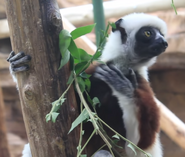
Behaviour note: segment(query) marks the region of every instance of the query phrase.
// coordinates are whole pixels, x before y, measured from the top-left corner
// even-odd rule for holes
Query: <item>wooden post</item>
[[[59,98],[67,87],[66,83],[69,75],[69,65],[65,66],[62,70],[58,70],[60,58],[58,35],[62,28],[62,22],[61,17],[56,0],[6,0],[6,6],[8,22],[9,24],[12,47],[15,52],[23,51],[31,56],[32,58],[29,71],[17,74],[19,93],[25,125],[33,157],[75,157],[77,152],[77,146],[79,138],[79,129],[76,129],[68,135],[68,132],[72,123],[78,115],[78,113],[74,90],[71,88],[67,95],[67,99],[61,108],[60,115],[55,123],[50,122],[46,123],[45,116],[50,111],[52,102]]]
[[[8,145],[7,138],[6,130],[5,121],[5,116],[4,103],[2,91],[1,86],[0,89],[0,157],[10,157]]]

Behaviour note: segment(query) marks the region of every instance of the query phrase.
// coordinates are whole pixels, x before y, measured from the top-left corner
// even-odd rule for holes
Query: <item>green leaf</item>
[[[57,116],[58,118],[59,113],[55,112],[52,112],[52,122],[55,123],[56,121]]]
[[[63,52],[64,54],[67,50],[70,44],[72,38],[71,37],[70,33],[66,30],[62,30],[59,35],[59,46],[62,57],[63,57]]]
[[[100,51],[97,51],[93,56],[93,60],[97,60],[102,54]]]
[[[93,56],[89,54],[84,50],[80,48],[78,48],[78,50],[80,57],[81,61],[87,61],[91,60],[92,57]]]
[[[116,134],[111,137],[113,138],[120,139],[120,137]]]
[[[98,104],[100,104],[100,102],[98,98],[96,97],[94,97],[92,101],[93,101],[93,105],[94,107]]]
[[[60,100],[57,100],[52,103],[52,108],[53,112],[57,112],[59,110],[61,105],[59,104],[61,103]]]
[[[71,84],[71,83],[74,79],[74,72],[72,70],[71,73],[67,82],[67,84]]]
[[[87,91],[90,92],[91,84],[91,83],[90,79],[85,79],[85,83]]]
[[[109,23],[111,22],[107,23],[113,28],[116,29],[116,24],[114,23]]]
[[[73,39],[71,39],[71,42],[69,47],[68,48],[68,49],[73,57],[75,59],[79,60],[79,63],[81,61],[79,51],[78,53],[78,49]]]
[[[89,116],[85,108],[81,113],[72,124],[71,128],[70,129],[68,134],[81,123],[87,119],[89,118]]]
[[[77,77],[77,79],[80,89],[82,93],[85,91],[85,84],[84,80],[80,77]]]
[[[60,108],[63,103],[65,102],[66,98],[62,98],[61,100],[57,100],[52,103],[53,108],[52,106],[52,108],[53,112],[57,112]]]
[[[45,118],[46,118],[46,122],[47,122],[51,120],[51,115],[49,114],[47,114]]]
[[[62,58],[60,62],[60,65],[59,70],[69,61],[70,57],[70,53],[67,49],[66,52],[63,53]]]
[[[82,135],[84,135],[85,131],[83,129],[82,131]]]
[[[60,101],[60,105],[61,105],[65,102],[66,98],[62,98]]]
[[[79,37],[89,33],[92,31],[96,24],[94,24],[90,25],[84,26],[77,28],[71,32],[71,37],[72,35],[73,40]]]
[[[85,78],[85,79],[90,78],[91,75],[87,74],[84,70],[84,72],[80,73],[80,77]]]
[[[137,154],[137,153],[134,146],[130,143],[127,145],[130,149],[131,147],[131,149],[135,154],[136,156]]]
[[[66,30],[62,30],[59,35],[59,45],[60,51],[62,58],[61,60],[59,69],[60,69],[68,62],[70,58],[70,54],[68,50],[69,45],[70,47],[71,39],[72,39],[70,33]]]
[[[85,61],[80,63],[79,63],[75,66],[75,70],[76,74],[77,75],[84,71],[90,64],[90,62]]]
[[[88,102],[92,105],[93,105],[93,102],[91,98],[88,93],[86,93]]]
[[[87,157],[87,155],[85,154],[81,154],[80,157]]]
[[[81,150],[81,146],[80,144],[77,148],[78,152]]]
[[[70,70],[73,71],[74,71],[74,57],[73,59],[72,55],[70,55]]]

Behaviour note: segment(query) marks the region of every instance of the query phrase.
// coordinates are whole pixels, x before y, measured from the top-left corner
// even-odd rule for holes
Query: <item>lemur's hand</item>
[[[10,61],[10,70],[15,73],[28,70],[29,68],[28,62],[29,63],[31,59],[31,56],[27,55],[24,54],[24,52],[20,52],[16,54],[14,53],[16,52],[12,51],[9,56],[7,60],[9,63]]]
[[[133,71],[134,70],[129,70],[131,76],[133,76],[131,81],[124,76],[121,71],[114,66],[112,65],[106,66],[108,65],[101,65],[96,68],[94,76],[99,79],[105,82],[112,88],[118,92],[126,96],[131,97],[133,96],[135,87],[136,82],[135,75]]]

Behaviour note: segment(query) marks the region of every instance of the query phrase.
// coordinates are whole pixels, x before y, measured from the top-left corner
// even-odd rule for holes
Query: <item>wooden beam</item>
[[[15,81],[14,83],[11,75],[9,71],[9,69],[3,69],[5,70],[0,70],[0,87],[4,88],[9,87],[15,87],[16,86]]]
[[[158,55],[157,61],[153,66],[148,69],[150,70],[166,70],[181,69],[185,69],[185,53],[179,53],[175,52],[177,53],[164,53],[159,56]]]
[[[0,20],[0,39],[7,38],[10,36],[9,30],[8,23],[6,19],[2,19],[4,20]]]
[[[161,4],[161,0],[153,0],[147,1],[149,0],[141,1],[135,0],[134,2],[132,1],[113,1],[105,2],[103,3],[104,7],[105,18],[107,19],[112,18],[119,18],[130,13],[137,12],[143,12],[147,13],[152,12],[163,10],[165,10],[172,9],[170,0],[163,0]],[[77,25],[89,23],[93,23],[94,19],[93,18],[93,9],[92,4],[88,4],[88,5],[79,6],[75,7],[65,8],[60,10],[62,16],[63,16],[69,20],[72,24]],[[185,7],[185,5],[184,0],[176,0],[175,3],[176,8],[180,8]]]
[[[68,134],[72,123],[78,115],[78,109],[73,88],[70,88],[66,96],[66,100],[60,111],[60,114],[55,123],[49,122],[47,124],[45,117],[50,111],[52,107],[51,103],[59,98],[66,89],[67,87],[67,82],[70,72],[69,64],[65,66],[60,70],[58,70],[60,62],[59,37],[58,34],[63,29],[62,24],[62,19],[60,15],[56,0],[43,1],[41,0],[18,0],[14,1],[10,0],[6,0],[6,8],[8,21],[10,30],[12,48],[16,53],[23,51],[32,57],[30,64],[30,70],[16,74],[19,89],[19,93],[23,115],[25,125],[32,154],[33,157],[48,157],[61,156],[63,157],[76,156],[77,152],[76,146],[77,147],[79,140],[79,131],[78,127]]]
[[[4,105],[4,101],[3,96],[2,89],[0,86],[0,157],[10,157],[9,148],[7,140],[7,135],[5,123],[5,114]]]
[[[119,18],[127,14],[135,12],[147,12],[145,13],[169,9],[171,8],[170,4],[172,3],[168,0],[163,0],[163,3],[161,4],[160,0],[154,1],[155,0],[149,1],[147,0],[143,2],[142,3],[137,1],[136,3],[128,3],[128,4],[124,1],[120,1],[104,2],[104,7],[105,17],[106,19],[113,18]],[[74,25],[84,25],[88,23],[92,23],[94,22],[93,17],[93,8],[91,4],[87,5],[85,5],[76,7],[72,7],[61,9],[60,10],[61,15],[67,19],[68,21]],[[173,27],[168,30],[169,34],[172,34],[181,32],[185,30],[183,22],[184,22],[184,17],[185,15],[182,10],[178,12],[178,15],[175,15],[174,11],[169,14],[164,14],[164,12],[157,13],[154,13],[163,19],[164,19],[168,26]],[[8,25],[6,20],[4,19],[5,20],[0,20],[0,39],[9,37],[9,30]],[[176,0],[175,3],[176,7],[185,7],[185,5],[184,0]]]
[[[185,150],[185,124],[174,114],[163,104],[157,99],[156,100],[156,101],[158,105],[161,112],[161,117],[160,122],[161,128],[175,143]]]
[[[9,63],[5,60],[8,58],[8,54],[5,54],[0,52],[0,70],[9,68]]]

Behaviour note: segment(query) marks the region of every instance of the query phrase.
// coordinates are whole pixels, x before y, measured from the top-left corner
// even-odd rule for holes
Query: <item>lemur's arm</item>
[[[29,70],[29,63],[31,60],[31,56],[27,55],[26,56],[24,52],[20,52],[16,54],[14,53],[16,52],[12,51],[7,59],[8,62],[10,62],[10,67],[9,67],[11,75],[12,75],[14,82],[16,82],[17,85],[16,73],[25,71]],[[24,147],[22,154],[22,157],[32,157],[29,144],[26,144]]]
[[[123,112],[123,119],[126,131],[126,138],[131,141],[142,149],[147,151],[149,153],[154,157],[162,157],[162,152],[160,146],[158,135],[159,129],[159,111],[157,106],[154,100],[154,96],[149,84],[145,79],[140,76],[135,74],[133,70],[130,70],[130,76],[128,80],[116,67],[103,65],[97,68],[94,76],[104,81],[109,85],[112,90],[114,95],[118,98],[120,108]],[[135,155],[132,150],[126,146],[126,153],[130,157]],[[138,153],[137,157],[143,157],[143,154]]]

